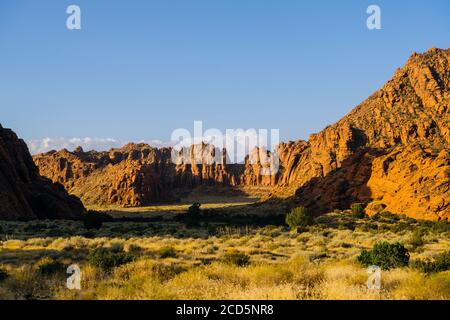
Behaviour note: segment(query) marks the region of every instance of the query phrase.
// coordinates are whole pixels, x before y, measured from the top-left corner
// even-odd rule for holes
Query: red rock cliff
[[[4,129],[0,124],[0,220],[35,219],[63,219],[76,219],[84,212],[84,208],[81,202],[74,196],[69,196],[62,185],[53,183],[48,179],[40,176],[31,156],[25,143],[17,137],[15,133],[8,129]]]
[[[68,190],[81,197],[85,203],[132,205],[141,205],[170,198],[170,191],[176,188],[191,187],[203,184],[273,186],[272,197],[295,195],[295,201],[313,208],[319,213],[338,208],[344,209],[356,202],[370,203],[367,211],[374,212],[379,208],[419,218],[436,219],[450,216],[449,196],[450,166],[449,150],[450,136],[450,50],[432,49],[422,54],[413,54],[403,68],[397,70],[390,81],[338,122],[311,136],[309,141],[282,143],[277,150],[280,161],[280,170],[272,175],[261,175],[262,170],[272,166],[265,161],[264,150],[255,150],[248,156],[245,164],[198,164],[170,163],[170,149],[157,150],[145,145],[131,145],[104,153],[77,151],[72,153],[65,151],[55,152],[34,156],[42,174],[65,185]],[[285,193],[286,188],[294,191],[290,194]],[[208,149],[207,154],[214,151]]]

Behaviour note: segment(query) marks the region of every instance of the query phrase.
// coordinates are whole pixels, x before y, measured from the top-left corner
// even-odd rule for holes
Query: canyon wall
[[[85,210],[80,200],[74,196],[70,196],[62,185],[54,183],[49,179],[40,176],[26,145],[13,131],[3,128],[0,124],[0,220],[60,219],[77,219]]]
[[[299,141],[280,144],[277,151],[280,161],[280,170],[272,175],[262,175],[260,171],[271,167],[264,156],[266,151],[257,149],[252,151],[243,164],[212,163],[205,161],[204,157],[214,156],[218,151],[208,145],[194,146],[189,149],[189,158],[201,159],[194,164],[187,161],[171,162],[171,149],[155,149],[143,144],[131,144],[109,152],[55,151],[33,157],[41,174],[64,185],[68,191],[80,197],[85,204],[136,206],[144,205],[159,201],[173,200],[173,190],[201,185],[238,186],[267,186],[272,188],[271,197],[282,197],[291,196],[295,202],[312,208],[318,213],[336,209],[345,209],[355,202],[368,203],[368,213],[375,213],[382,209],[418,218],[437,219],[450,217],[449,193],[450,167],[449,147],[450,143],[450,50],[431,49],[425,53],[412,55],[403,68],[397,70],[390,81],[339,121],[316,134],[311,135],[309,141]],[[293,190],[289,195],[284,190]]]

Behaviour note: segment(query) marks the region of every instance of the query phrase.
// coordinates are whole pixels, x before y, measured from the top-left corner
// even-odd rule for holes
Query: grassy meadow
[[[142,213],[153,219],[135,220],[120,219],[104,223],[99,230],[87,230],[80,221],[0,222],[0,299],[304,299],[450,299],[450,271],[426,272],[411,265],[382,271],[382,290],[372,290],[367,287],[368,269],[358,263],[357,258],[364,249],[370,249],[378,242],[402,243],[408,250],[411,261],[432,259],[438,255],[450,250],[450,223],[417,221],[406,217],[383,214],[372,217],[355,218],[348,210],[330,213],[317,218],[311,226],[294,231],[282,223],[268,224],[258,215],[247,217],[239,223],[210,219],[195,225],[189,225],[170,216],[166,217],[161,212],[174,212],[186,210],[185,205],[181,203],[178,208],[161,206],[146,210],[129,209],[122,213],[111,211],[117,217],[135,217]],[[81,291],[66,289],[66,267],[73,264],[79,265],[82,273]],[[238,201],[230,208],[230,204],[221,205],[227,210],[237,210],[246,202]],[[217,210],[220,204],[209,204],[204,207]]]

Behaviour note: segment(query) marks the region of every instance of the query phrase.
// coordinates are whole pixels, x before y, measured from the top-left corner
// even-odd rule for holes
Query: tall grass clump
[[[223,257],[223,261],[227,264],[234,265],[240,267],[244,267],[250,264],[250,256],[242,252],[240,252],[236,250],[232,250],[224,255]]]
[[[176,258],[177,256],[177,252],[175,248],[168,246],[167,247],[163,247],[158,250],[158,255],[161,259],[170,258]]]

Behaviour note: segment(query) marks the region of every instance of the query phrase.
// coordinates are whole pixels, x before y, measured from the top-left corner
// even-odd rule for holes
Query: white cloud
[[[50,138],[48,137],[43,139],[30,140],[26,142],[32,155],[47,152],[53,150],[58,150],[65,149],[72,151],[80,145],[85,151],[93,150],[100,151],[106,151],[112,148],[119,148],[130,142],[111,138],[90,138],[92,137],[79,138],[75,137],[71,138]],[[154,147],[161,147],[168,146],[168,144],[158,140],[145,141],[143,140],[139,143],[146,143]]]

